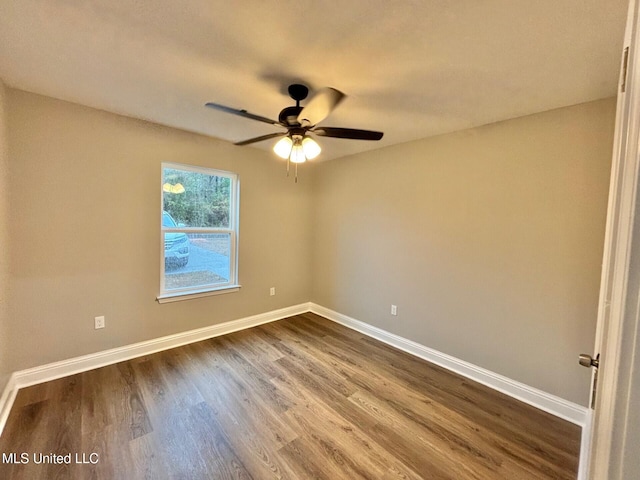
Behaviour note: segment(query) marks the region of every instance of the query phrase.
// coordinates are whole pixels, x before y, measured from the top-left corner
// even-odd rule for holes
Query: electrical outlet
[[[397,306],[395,305],[391,305],[391,315],[397,316]]]
[[[103,316],[99,316],[94,318],[95,325],[94,329],[100,329],[105,328],[105,317]]]
[[[270,290],[270,296],[274,296],[276,295],[276,291],[275,287],[271,287]]]

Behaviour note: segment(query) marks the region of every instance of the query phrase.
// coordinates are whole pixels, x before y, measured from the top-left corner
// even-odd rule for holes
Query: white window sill
[[[204,297],[216,295],[220,295],[239,291],[242,285],[228,285],[226,286],[217,288],[197,291],[170,293],[158,296],[156,299],[160,304],[181,301]]]

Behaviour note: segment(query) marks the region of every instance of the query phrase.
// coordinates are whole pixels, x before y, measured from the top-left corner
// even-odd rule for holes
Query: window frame
[[[169,162],[161,162],[160,193],[160,210],[159,214],[160,224],[160,293],[156,298],[159,303],[164,303],[235,292],[241,288],[238,282],[238,250],[239,228],[239,205],[240,183],[239,177],[237,173],[212,168]],[[228,228],[212,227],[165,227],[163,222],[164,204],[164,192],[162,187],[164,178],[164,171],[168,169],[187,171],[217,177],[229,178],[231,183],[230,188],[229,223]],[[230,250],[229,255],[229,277],[228,282],[166,290],[165,259],[165,233],[206,234],[222,234],[229,235]]]

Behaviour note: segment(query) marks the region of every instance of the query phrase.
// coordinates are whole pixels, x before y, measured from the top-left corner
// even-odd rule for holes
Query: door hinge
[[[621,87],[621,91],[623,94],[626,90],[627,79],[628,63],[629,51],[629,47],[627,46],[624,50],[623,56],[622,75]]]

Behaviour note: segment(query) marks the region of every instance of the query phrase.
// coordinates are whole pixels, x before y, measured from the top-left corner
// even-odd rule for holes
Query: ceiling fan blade
[[[285,133],[281,132],[277,132],[279,133],[273,133],[265,135],[234,143],[234,145],[242,146],[274,138],[285,135]]]
[[[250,113],[245,110],[240,110],[214,103],[208,102],[204,106],[228,113],[236,115],[258,121],[278,126],[283,126],[280,122],[261,116]]]
[[[330,87],[326,87],[318,91],[310,100],[302,110],[298,116],[298,122],[303,127],[311,127],[316,125],[326,118],[345,97],[343,93]]]
[[[383,136],[383,132],[357,129],[344,128],[328,127],[321,126],[310,131],[320,136],[349,139],[368,140],[380,140]]]

